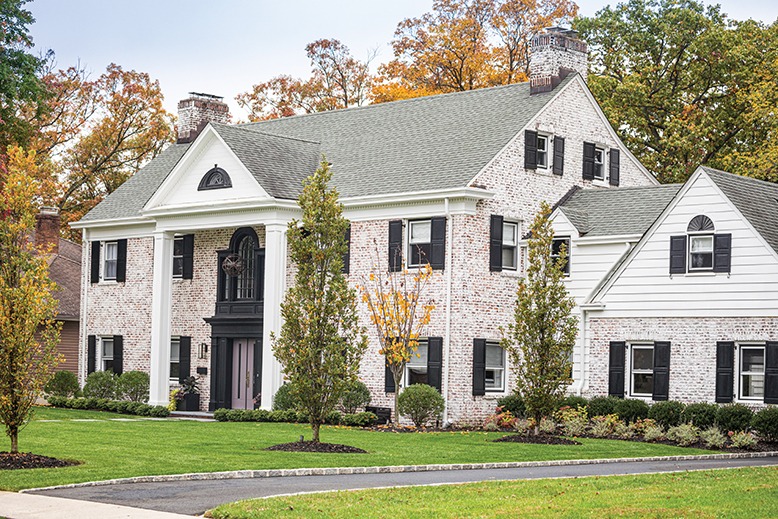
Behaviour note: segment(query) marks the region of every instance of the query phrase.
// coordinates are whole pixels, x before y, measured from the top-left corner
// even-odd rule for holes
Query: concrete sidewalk
[[[123,506],[55,497],[7,492],[0,492],[0,517],[11,519],[117,519],[192,519],[191,516]]]

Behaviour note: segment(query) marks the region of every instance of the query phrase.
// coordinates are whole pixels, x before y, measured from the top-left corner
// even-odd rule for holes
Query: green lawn
[[[341,427],[322,428],[322,441],[352,445],[367,450],[369,454],[322,454],[263,451],[268,446],[297,440],[301,434],[310,439],[310,427],[301,424],[196,422],[175,420],[152,421],[148,420],[111,421],[107,418],[134,418],[128,416],[61,409],[38,409],[34,420],[20,434],[20,450],[65,459],[80,460],[82,465],[64,468],[0,471],[0,489],[9,490],[144,475],[252,469],[434,464],[626,457],[710,453],[706,451],[634,442],[582,439],[582,446],[550,446],[489,442],[505,433],[459,432],[431,433],[391,433],[366,431]],[[73,419],[93,418],[98,421],[77,421]],[[63,420],[51,422],[41,420]]]
[[[245,501],[221,506],[211,511],[208,516],[220,519],[240,519],[297,517],[362,518],[390,516],[394,518],[419,517],[539,518],[620,517],[689,517],[697,519],[718,517],[737,518],[778,517],[778,467],[765,467],[651,475],[498,482],[456,485],[337,492]]]

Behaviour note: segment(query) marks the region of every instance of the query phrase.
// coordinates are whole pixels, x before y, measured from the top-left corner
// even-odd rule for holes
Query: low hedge
[[[218,409],[214,411],[214,419],[221,422],[277,422],[308,423],[309,419],[307,413],[290,410],[282,411],[270,411],[262,409],[252,410],[226,409]],[[342,414],[337,411],[332,411],[325,420],[325,423],[331,425],[362,426],[361,427],[373,425],[377,419],[375,413],[365,412],[350,414]]]
[[[164,406],[154,406],[139,402],[121,401],[98,398],[68,398],[60,396],[51,396],[47,399],[50,406],[76,409],[93,410],[152,417],[166,417],[170,415],[170,411]]]

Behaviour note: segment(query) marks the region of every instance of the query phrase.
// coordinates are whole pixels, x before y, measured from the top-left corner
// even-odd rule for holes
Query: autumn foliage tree
[[[571,364],[570,360],[577,335],[577,318],[571,315],[575,302],[568,294],[563,281],[567,252],[563,245],[557,258],[552,257],[553,230],[549,217],[551,209],[544,201],[530,228],[526,274],[519,283],[513,321],[502,341],[502,345],[510,355],[512,369],[516,377],[517,390],[523,397],[527,412],[535,421],[535,434],[538,434],[540,421],[544,416],[550,415],[570,382]]]
[[[332,175],[328,163],[324,159],[315,173],[305,181],[299,204],[303,212],[302,219],[290,222],[288,232],[291,258],[297,268],[294,285],[289,289],[281,306],[281,313],[284,321],[279,335],[273,337],[273,352],[281,364],[301,409],[308,414],[315,442],[319,442],[320,427],[329,412],[334,409],[342,391],[356,381],[361,359],[367,347],[367,338],[358,321],[356,291],[349,287],[343,271],[343,256],[347,250],[345,237],[349,222],[343,217],[337,190],[327,187]]]
[[[432,301],[424,301],[425,293],[433,272],[429,263],[412,270],[407,269],[404,262],[399,272],[386,272],[378,266],[379,251],[376,246],[375,256],[376,260],[368,276],[359,287],[362,294],[362,300],[367,306],[370,322],[375,328],[380,345],[379,354],[385,356],[385,363],[392,375],[395,387],[394,400],[394,408],[396,417],[399,393],[406,365],[417,352],[422,330],[429,324],[435,305]],[[399,257],[392,260],[399,262]]]
[[[37,184],[35,180],[36,160],[34,153],[27,153],[19,147],[9,148],[8,170],[0,172],[0,282],[0,418],[11,441],[11,453],[18,453],[18,435],[29,419],[31,408],[42,391],[59,359],[56,347],[59,340],[59,324],[55,322],[58,301],[51,295],[55,287],[48,275],[48,265],[44,250],[36,250],[29,239],[37,212],[35,204]]]
[[[236,99],[240,106],[249,110],[249,120],[256,121],[271,119],[305,113],[312,113],[366,104],[370,92],[372,76],[369,71],[370,56],[364,61],[356,60],[345,45],[334,39],[321,39],[306,45],[306,52],[312,67],[311,76],[307,79],[300,79],[285,75],[281,75],[256,85],[249,91],[238,95]]]

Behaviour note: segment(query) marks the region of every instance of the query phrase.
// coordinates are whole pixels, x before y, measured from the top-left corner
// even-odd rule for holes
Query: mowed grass
[[[580,446],[535,445],[516,443],[494,443],[489,441],[506,434],[475,432],[405,433],[374,432],[342,427],[323,427],[321,434],[322,442],[352,445],[366,450],[369,454],[325,454],[264,451],[271,445],[295,441],[302,435],[310,440],[310,428],[305,424],[196,422],[170,419],[159,421],[135,419],[131,416],[60,409],[37,409],[35,418],[20,434],[20,451],[79,461],[80,465],[54,469],[0,470],[0,490],[11,490],[134,476],[253,469],[437,464],[656,456],[711,453],[707,451],[644,443],[608,440],[582,439]],[[109,418],[133,419],[129,421],[114,421]],[[90,418],[97,421],[76,421]]]
[[[207,516],[219,519],[246,519],[300,517],[352,518],[391,517],[395,518],[424,517],[532,518],[627,517],[672,518],[678,517],[709,518],[745,518],[778,517],[778,467],[765,467],[664,474],[477,483],[471,484],[337,492],[245,501],[221,506],[211,511]]]

